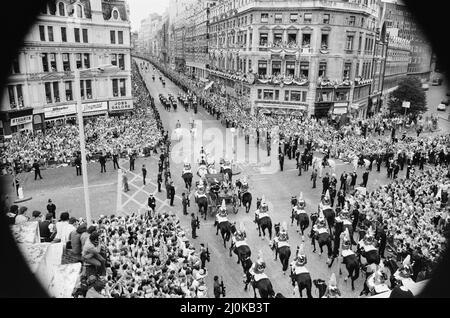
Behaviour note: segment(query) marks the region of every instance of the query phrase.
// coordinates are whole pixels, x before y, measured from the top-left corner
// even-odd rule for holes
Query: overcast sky
[[[130,13],[131,27],[132,31],[138,31],[140,27],[140,23],[142,19],[146,18],[150,13],[155,13],[162,14],[169,5],[169,0],[127,0],[130,8]]]

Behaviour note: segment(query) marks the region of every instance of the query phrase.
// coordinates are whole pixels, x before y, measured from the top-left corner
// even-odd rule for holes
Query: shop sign
[[[109,110],[112,111],[130,110],[133,109],[133,100],[123,100],[119,101],[110,101],[109,104]]]
[[[88,113],[92,112],[105,111],[108,109],[108,105],[107,102],[98,102],[94,103],[82,104],[83,113]]]
[[[75,104],[71,104],[69,105],[65,105],[46,108],[45,109],[45,118],[51,118],[72,115],[76,113],[76,106]]]
[[[23,124],[27,124],[32,122],[32,115],[28,115],[30,116],[25,116],[11,119],[11,126],[15,126]]]

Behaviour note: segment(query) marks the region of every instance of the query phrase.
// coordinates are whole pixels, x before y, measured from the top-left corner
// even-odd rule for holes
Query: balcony
[[[308,79],[304,76],[296,77],[289,75],[258,75],[257,73],[256,78],[256,83],[259,84],[280,85],[288,85],[307,86],[309,83]]]
[[[317,84],[319,88],[350,88],[351,86],[351,82],[348,78],[340,79],[342,80],[335,79],[337,80],[331,80],[326,77],[319,77]]]

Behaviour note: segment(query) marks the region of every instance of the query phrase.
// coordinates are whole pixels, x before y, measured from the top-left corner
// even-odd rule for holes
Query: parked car
[[[442,78],[434,78],[432,82],[432,85],[435,86],[440,86],[442,84],[443,80]]]
[[[423,85],[422,83],[422,88],[425,92],[426,91],[429,89],[429,84],[425,83]]]
[[[441,102],[441,104],[443,104],[447,106],[450,104],[450,100],[448,98],[444,98]]]
[[[445,111],[446,109],[446,105],[441,103],[437,106],[437,110],[440,111]]]

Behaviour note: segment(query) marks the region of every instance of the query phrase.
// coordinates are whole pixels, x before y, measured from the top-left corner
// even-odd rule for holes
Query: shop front
[[[121,100],[117,101],[109,101],[108,104],[109,114],[112,116],[118,116],[130,114],[133,110],[134,109],[133,100]]]
[[[104,101],[105,102],[99,102],[82,104],[83,119],[84,118],[85,119],[94,117],[105,116],[107,115],[108,107],[108,102]]]
[[[365,101],[360,102],[356,103],[353,103],[350,108],[351,110],[351,114],[354,119],[364,119],[366,118],[367,108],[367,100]]]
[[[302,117],[306,117],[307,114],[308,104],[304,103],[276,103],[255,103],[256,109],[258,113],[264,114],[268,116],[285,116]]]
[[[59,126],[67,124],[75,124],[77,119],[76,108],[76,104],[71,104],[67,105],[57,106],[45,108],[44,112],[46,129],[49,129],[55,126]]]
[[[14,118],[11,118],[10,124],[11,130],[12,133],[23,132],[24,132],[28,133],[33,131],[33,127],[32,123],[33,115],[28,115],[26,116],[18,117]]]

